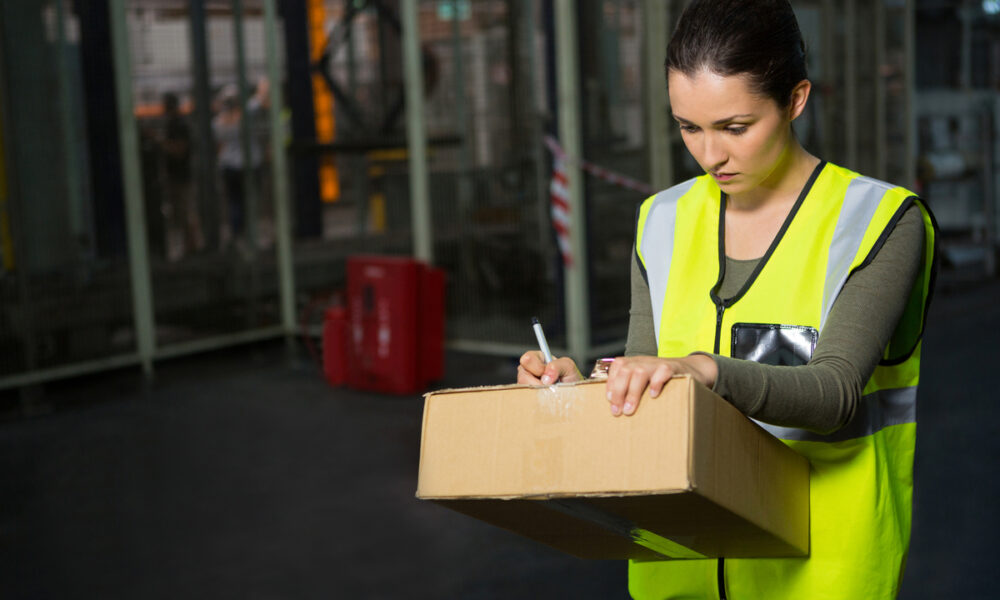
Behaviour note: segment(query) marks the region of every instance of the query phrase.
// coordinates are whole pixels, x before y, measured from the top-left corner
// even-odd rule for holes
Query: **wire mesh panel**
[[[427,124],[429,137],[454,141],[438,147],[430,156],[431,188],[437,262],[449,271],[448,304],[448,335],[453,341],[476,342],[497,347],[530,347],[534,343],[529,318],[538,315],[555,345],[563,342],[560,268],[548,217],[548,157],[542,148],[547,106],[543,90],[545,61],[540,3],[513,0],[482,2],[421,2],[421,37],[434,82],[427,99]]]
[[[126,3],[133,71],[134,111],[140,135],[144,193],[158,349],[174,344],[263,328],[278,324],[278,278],[276,274],[268,127],[268,81],[266,77],[262,7],[260,2],[191,3],[186,0],[135,0]]]
[[[907,81],[905,50],[906,6],[902,1],[860,2],[856,0],[801,0],[793,3],[807,48],[808,71],[813,86],[806,112],[795,123],[796,132],[805,147],[818,156],[870,176],[881,178],[902,185],[910,185],[911,160],[907,147],[909,123],[908,96],[912,82]]]
[[[644,82],[643,17],[640,1],[635,0],[582,2],[579,13],[581,48],[581,64],[583,68],[583,122],[585,158],[596,165],[641,182],[649,182],[648,129],[645,125],[643,97],[644,85],[663,85],[664,81]],[[627,330],[630,290],[629,278],[636,209],[650,192],[629,188],[591,173],[586,182],[591,293],[591,340],[596,345],[624,340]]]
[[[541,36],[519,8],[532,2],[484,1],[424,1],[418,4],[435,262],[448,272],[448,336],[453,340],[524,344],[531,343],[530,315],[555,316],[554,256],[545,210],[539,160],[542,156],[535,70],[521,66],[516,57],[533,52]],[[317,320],[322,304],[336,302],[344,284],[344,259],[355,253],[412,254],[412,231],[409,157],[407,148],[398,0],[302,2],[285,4],[291,163],[296,217],[295,244],[297,289],[304,320]],[[309,11],[294,13],[296,3]]]
[[[6,177],[2,182],[3,210],[0,246],[3,250],[3,268],[0,272],[0,378],[75,364],[135,354],[119,153],[107,7],[104,3],[38,2],[30,0],[6,0],[0,4],[0,59],[2,143]]]
[[[409,182],[399,10],[399,1],[294,0],[282,4],[287,78],[285,85],[293,223],[297,307],[303,324],[317,324],[326,305],[344,301],[346,259],[353,254],[386,254],[409,255],[412,251]]]

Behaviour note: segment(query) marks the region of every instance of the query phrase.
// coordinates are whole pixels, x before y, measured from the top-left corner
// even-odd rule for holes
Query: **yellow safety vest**
[[[832,306],[849,275],[870,262],[905,210],[915,201],[921,208],[926,232],[924,263],[904,313],[881,362],[867,384],[853,420],[840,430],[826,436],[798,429],[761,425],[811,461],[810,552],[808,558],[632,561],[629,567],[629,588],[634,598],[823,599],[869,600],[896,597],[906,558],[910,534],[916,395],[919,373],[920,339],[933,278],[935,226],[930,213],[912,193],[828,163],[818,165],[777,237],[742,291],[729,302],[714,295],[724,270],[724,195],[708,175],[675,186],[646,200],[640,208],[635,247],[650,288],[659,356],[684,356],[699,350],[731,356],[733,325],[747,323],[806,327],[821,331]]]

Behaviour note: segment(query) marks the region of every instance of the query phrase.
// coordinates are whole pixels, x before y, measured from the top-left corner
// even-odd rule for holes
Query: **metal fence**
[[[107,0],[92,2],[5,0],[0,6],[0,163],[0,389],[133,363],[151,369],[153,360],[262,338],[316,334],[323,308],[343,297],[345,257],[360,253],[414,254],[419,233],[413,210],[420,201],[406,119],[405,10],[417,15],[433,261],[447,271],[447,338],[453,347],[515,355],[534,344],[528,320],[535,314],[544,322],[552,344],[585,357],[622,350],[627,326],[634,213],[645,194],[588,174],[582,183],[580,224],[573,235],[588,241],[574,271],[564,267],[551,224],[549,186],[553,163],[543,137],[570,138],[570,156],[660,187],[698,173],[669,122],[662,77],[662,45],[684,2],[649,0],[546,2],[535,0],[287,0]],[[877,8],[845,0],[795,3],[813,56],[815,107],[799,135],[829,159],[905,182],[909,140],[906,6],[896,2],[877,3]],[[575,98],[559,94],[567,53],[558,44],[561,24],[575,21]],[[876,44],[822,25],[833,20],[870,26]],[[572,343],[573,327],[586,329],[585,344]],[[570,299],[583,293],[588,300],[581,310]],[[560,124],[569,116],[577,119],[574,132]]]

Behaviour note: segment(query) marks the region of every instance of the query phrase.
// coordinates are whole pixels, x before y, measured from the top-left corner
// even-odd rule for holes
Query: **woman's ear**
[[[790,100],[788,108],[790,121],[794,120],[800,116],[804,110],[811,90],[811,83],[808,79],[804,79],[797,84],[793,89],[790,96]]]

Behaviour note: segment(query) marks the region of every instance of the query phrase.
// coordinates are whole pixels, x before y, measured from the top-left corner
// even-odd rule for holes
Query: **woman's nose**
[[[704,137],[703,146],[703,157],[702,155],[703,165],[709,170],[713,170],[726,162],[727,156],[725,145],[717,137],[711,133],[707,133]]]

